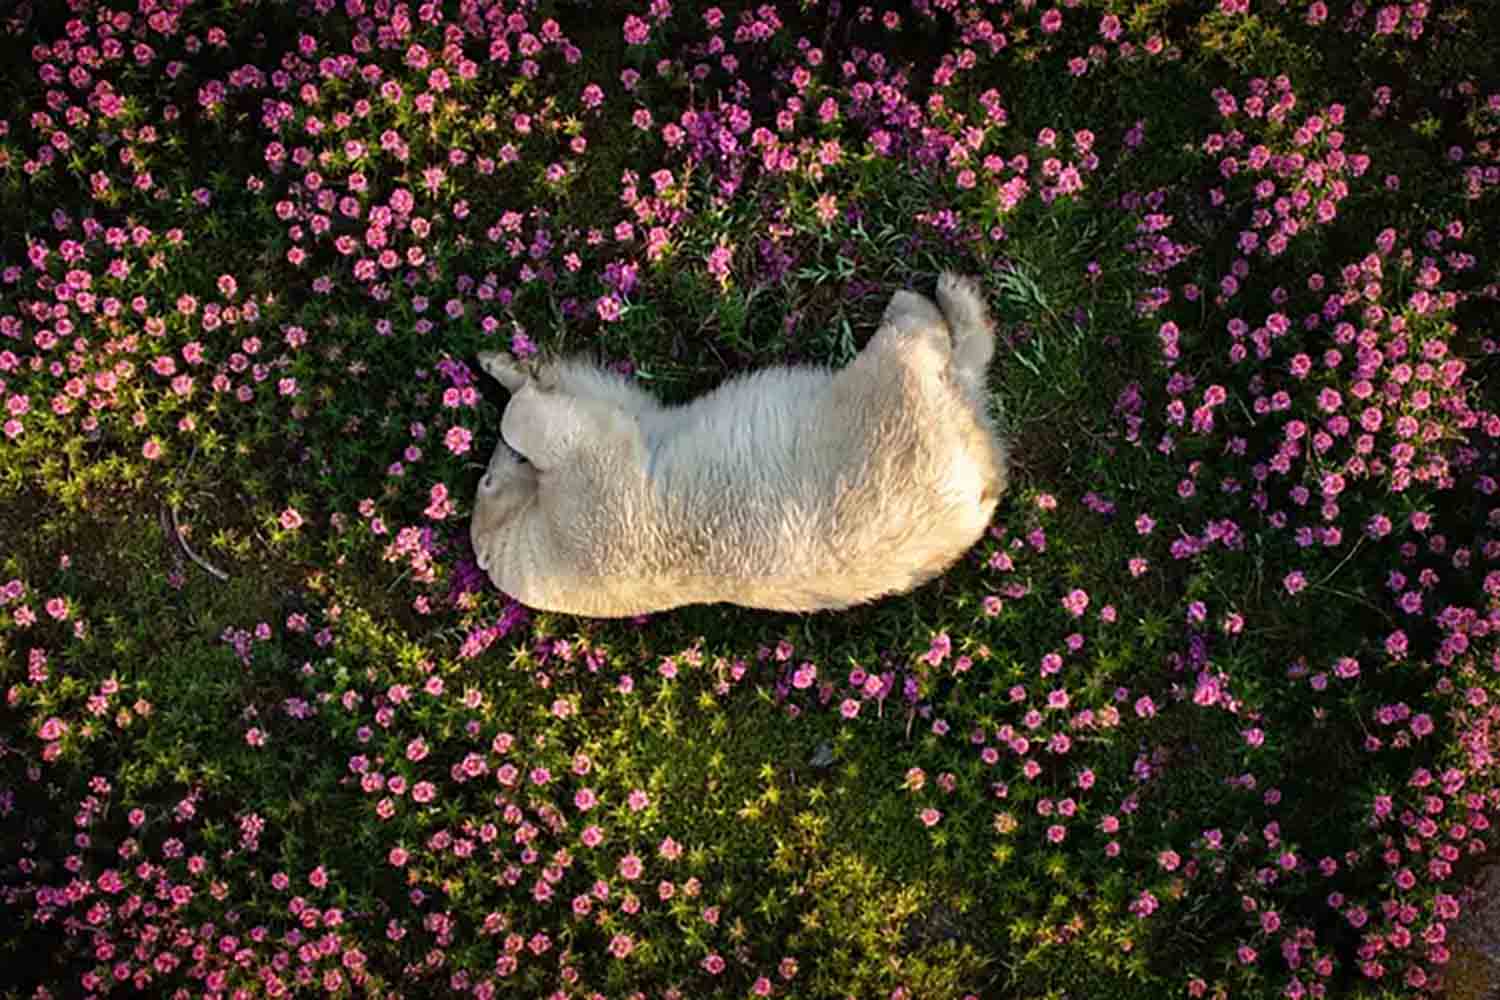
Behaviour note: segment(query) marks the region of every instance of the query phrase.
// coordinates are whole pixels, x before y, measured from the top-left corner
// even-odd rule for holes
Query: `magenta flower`
[[[629,45],[643,45],[648,41],[650,33],[650,25],[637,15],[632,14],[627,16],[624,22],[623,34],[625,42]]]

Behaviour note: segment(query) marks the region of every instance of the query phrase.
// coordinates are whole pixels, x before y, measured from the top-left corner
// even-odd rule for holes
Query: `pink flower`
[[[924,826],[930,828],[938,824],[941,820],[943,815],[942,812],[934,808],[929,807],[923,809],[919,815],[919,817]]]
[[[446,432],[444,440],[447,447],[452,454],[459,455],[467,453],[471,449],[472,434],[467,428],[460,426],[453,426]]]
[[[1089,601],[1088,593],[1080,589],[1075,589],[1062,599],[1062,606],[1075,617],[1081,617],[1086,611]]]
[[[623,32],[625,42],[629,45],[642,45],[646,43],[650,34],[650,25],[637,15],[631,14],[625,19]]]
[[[723,285],[728,282],[733,254],[732,248],[728,245],[721,243],[710,252],[707,259],[708,271]]]
[[[618,869],[621,877],[627,880],[634,880],[639,878],[643,871],[643,865],[641,859],[635,854],[631,853],[622,858],[619,863]]]
[[[598,298],[595,303],[596,313],[603,322],[614,322],[620,318],[622,311],[620,300],[613,294],[608,294]]]
[[[282,527],[287,530],[295,530],[301,526],[304,522],[302,515],[293,508],[288,508],[279,515],[279,521]]]

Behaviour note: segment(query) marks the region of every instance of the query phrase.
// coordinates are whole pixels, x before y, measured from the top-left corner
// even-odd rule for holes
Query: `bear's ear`
[[[540,391],[534,382],[529,382],[513,395],[502,416],[501,429],[504,441],[533,465],[538,472],[545,472],[557,467],[579,448],[593,446],[602,432],[601,419],[607,419],[598,405],[561,393]]]
[[[530,373],[532,383],[538,391],[551,393],[559,390],[562,381],[559,362],[554,360],[549,362],[536,365]]]
[[[504,353],[497,351],[481,352],[477,359],[484,371],[503,385],[508,391],[515,392],[531,377],[522,367]]]

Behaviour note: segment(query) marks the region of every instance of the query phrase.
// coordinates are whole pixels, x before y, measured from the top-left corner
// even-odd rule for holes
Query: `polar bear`
[[[984,379],[994,351],[994,332],[985,304],[974,281],[944,272],[933,300],[906,290],[895,292],[870,343],[844,369],[778,365],[734,378],[687,404],[667,407],[625,378],[587,361],[567,358],[525,367],[497,351],[480,355],[481,367],[513,393],[502,417],[502,437],[477,488],[470,536],[479,565],[499,589],[534,609],[603,618],[635,616],[693,604],[724,602],[760,609],[803,612],[840,609],[910,590],[944,572],[984,534],[1008,480],[1007,451],[987,412]]]

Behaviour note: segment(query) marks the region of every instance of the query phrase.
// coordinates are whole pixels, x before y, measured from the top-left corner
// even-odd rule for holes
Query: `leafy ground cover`
[[[1474,996],[1449,939],[1495,837],[1500,676],[1500,415],[1494,394],[1500,165],[1499,27],[1483,2],[1296,0],[692,4],[519,2],[32,0],[0,23],[0,962],[5,996],[455,995],[537,997],[1221,998]],[[948,576],[917,593],[839,615],[792,617],[714,606],[615,623],[533,614],[487,586],[467,545],[468,499],[495,438],[503,392],[475,377],[480,348],[592,350],[672,400],[765,362],[848,360],[897,286],[926,288],[944,266],[981,275],[1003,327],[992,397],[1015,448],[1016,480],[988,537]]]

